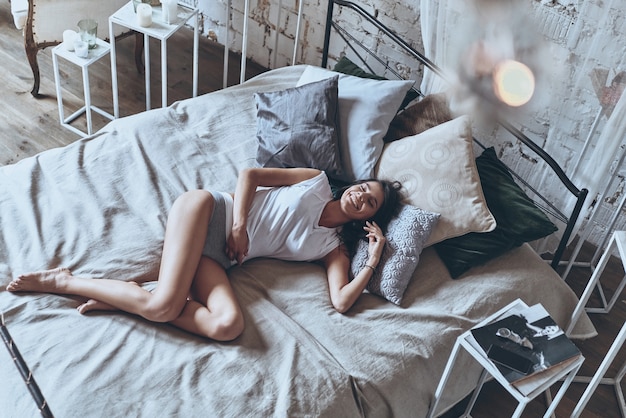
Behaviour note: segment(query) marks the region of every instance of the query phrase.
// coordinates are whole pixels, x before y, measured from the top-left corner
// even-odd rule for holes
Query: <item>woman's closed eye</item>
[[[366,182],[360,185],[361,192],[367,196],[368,196],[367,201],[366,203],[373,208],[377,208],[377,202],[375,198],[371,196],[371,193],[369,194],[366,193],[369,191],[369,186]]]

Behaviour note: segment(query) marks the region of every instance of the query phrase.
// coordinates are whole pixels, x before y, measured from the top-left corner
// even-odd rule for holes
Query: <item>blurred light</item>
[[[535,86],[535,79],[533,74],[529,67],[519,61],[511,60],[505,60],[495,65],[493,73],[493,87],[496,97],[504,103],[513,107],[518,107],[527,103],[531,98],[534,92]]]
[[[553,59],[542,35],[539,31],[529,30],[535,26],[533,21],[534,15],[527,1],[517,0],[470,0],[454,6],[462,18],[455,30],[458,35],[443,50],[450,68],[451,80],[450,101],[454,114],[471,114],[479,118],[488,120],[497,119],[513,120],[522,119],[536,110],[546,98],[546,75],[551,75],[557,68],[550,65]]]

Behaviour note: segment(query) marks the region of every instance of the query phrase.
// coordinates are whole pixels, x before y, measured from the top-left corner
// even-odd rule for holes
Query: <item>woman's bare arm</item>
[[[239,175],[234,197],[233,220],[232,232],[227,245],[227,254],[230,259],[235,259],[239,264],[247,254],[248,248],[248,238],[246,230],[247,226],[248,214],[256,191],[258,187],[271,187],[292,185],[316,176],[320,174],[319,170],[307,168],[249,168],[241,171]]]
[[[353,305],[366,287],[374,272],[374,270],[378,265],[385,243],[385,239],[381,229],[374,223],[367,222],[365,228],[369,240],[368,253],[369,256],[365,267],[350,281],[349,279],[351,263],[347,253],[343,247],[338,247],[323,258],[326,267],[328,279],[331,302],[336,310],[341,313],[348,311]]]

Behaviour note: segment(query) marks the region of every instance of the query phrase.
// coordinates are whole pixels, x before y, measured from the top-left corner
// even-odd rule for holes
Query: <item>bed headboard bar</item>
[[[402,78],[386,61],[357,40],[343,27],[335,21],[335,4],[352,10],[379,30],[407,54],[414,58],[422,65],[446,81],[444,73],[436,64],[414,48],[407,42],[382,23],[374,16],[352,1],[342,0],[329,0],[327,11],[322,61],[322,67],[326,68],[328,64],[328,58],[332,28],[341,36],[354,53],[362,60],[364,65],[372,72],[370,67],[353,46],[355,44],[375,59],[398,78]],[[537,197],[543,201],[553,215],[565,223],[565,229],[551,260],[552,267],[556,268],[559,264],[579,216],[588,193],[587,189],[578,187],[574,184],[561,167],[547,152],[517,128],[507,121],[499,119],[499,124],[508,131],[518,140],[524,144],[547,164],[575,199],[575,204],[569,215],[565,215],[546,198],[534,189],[511,170],[514,175],[535,193]],[[422,92],[415,90],[422,96]]]
[[[370,73],[375,73],[371,66],[354,45],[359,47],[375,60],[383,67],[399,79],[403,78],[397,71],[386,62],[353,36],[342,26],[335,22],[331,22],[332,27],[336,30],[338,35],[345,41],[348,47],[363,63]],[[420,97],[425,97],[421,90],[413,86],[411,90],[415,91]]]
[[[440,68],[413,47],[403,39],[360,6],[350,1],[342,0],[329,0],[326,19],[325,35],[322,62],[322,67],[327,67],[327,62],[331,31],[333,24],[340,26],[333,21],[334,4],[349,8],[353,10],[371,23],[388,36],[406,52],[414,57],[436,74],[443,78],[445,78],[443,73]]]

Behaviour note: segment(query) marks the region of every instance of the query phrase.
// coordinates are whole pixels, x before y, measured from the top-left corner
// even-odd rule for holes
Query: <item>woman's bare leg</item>
[[[119,311],[119,309],[113,306],[97,300],[93,299],[89,299],[77,307],[77,309],[81,314],[85,314],[91,311]],[[130,283],[138,285],[136,282],[128,282]]]
[[[19,277],[8,284],[6,290],[13,292],[41,292],[59,294],[68,294],[88,297],[92,299],[99,298],[116,297],[115,302],[111,305],[118,309],[131,312],[132,306],[127,309],[122,309],[122,302],[132,298],[134,303],[144,297],[143,293],[150,293],[130,282],[125,282],[116,280],[100,279],[96,280],[80,278],[72,275],[69,269],[65,268],[57,268],[51,270],[41,271],[20,275]],[[132,291],[137,289],[137,293]]]
[[[243,315],[226,273],[220,264],[209,258],[202,257],[194,280],[192,284],[191,292],[193,299],[188,301],[180,316],[171,322],[173,325],[195,334],[222,341],[231,341],[240,335],[244,327]]]
[[[188,294],[199,263],[206,236],[206,230],[213,208],[214,201],[210,193],[202,190],[184,193],[174,204],[168,218],[157,288],[152,293],[133,283],[116,280],[104,279],[93,280],[75,277],[66,269],[59,269],[22,275],[7,285],[8,291],[35,291],[82,296],[99,301],[121,310],[138,315],[153,321],[168,322],[178,318],[186,304]]]
[[[230,341],[239,336],[243,330],[244,321],[241,310],[224,269],[217,263],[211,259],[203,257],[200,262],[191,290],[193,299],[188,301],[180,316],[170,323],[189,332],[221,341]],[[119,309],[94,299],[90,299],[76,308],[83,314],[95,310],[101,310],[110,311]],[[205,302],[209,307],[205,306]]]
[[[225,271],[219,264],[209,258],[203,257],[200,262],[191,289],[193,299],[188,300],[179,317],[170,323],[189,332],[221,341],[230,341],[239,336],[243,330],[244,321],[242,313]],[[102,310],[109,311],[118,309],[103,302],[94,299],[90,299],[77,308],[79,312],[83,314],[95,310]]]

